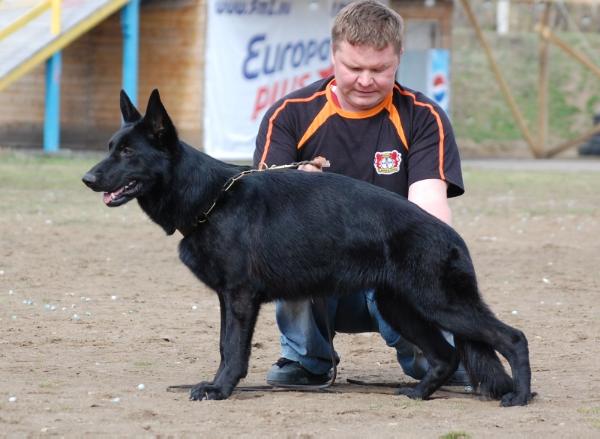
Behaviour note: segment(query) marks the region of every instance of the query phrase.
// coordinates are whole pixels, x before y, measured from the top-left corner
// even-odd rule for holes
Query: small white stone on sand
[[[138,390],[143,390],[145,389],[145,385],[143,384],[139,384],[137,387]]]
[[[14,291],[13,290],[9,290],[8,294],[11,295],[15,294],[14,293]]]
[[[518,314],[518,311],[517,310],[513,310],[511,313],[511,314],[516,315]]]
[[[80,320],[80,316],[77,314],[73,314],[72,319],[73,320],[77,321]]]
[[[116,295],[112,295],[111,298],[112,301],[117,300],[117,296]]]
[[[17,398],[15,396],[11,396],[8,398],[8,402],[12,403],[16,402]]]
[[[197,309],[197,305],[193,305],[192,308],[192,310],[196,310]]]
[[[122,400],[118,397],[116,397],[112,399],[111,402],[116,403],[118,403]]]
[[[0,270],[0,276],[5,274],[4,270]]]
[[[550,284],[550,280],[546,278],[543,278],[542,281],[546,284]]]

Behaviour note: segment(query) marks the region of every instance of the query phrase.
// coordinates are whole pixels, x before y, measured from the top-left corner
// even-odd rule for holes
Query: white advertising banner
[[[329,0],[260,0],[230,1],[208,0],[206,48],[204,132],[205,151],[215,157],[227,160],[246,160],[252,158],[255,139],[261,120],[267,109],[276,101],[290,92],[332,73],[330,58],[330,28],[333,17],[348,2]]]

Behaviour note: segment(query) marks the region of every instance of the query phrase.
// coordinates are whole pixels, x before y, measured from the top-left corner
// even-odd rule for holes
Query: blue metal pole
[[[53,153],[58,152],[60,145],[60,84],[62,65],[62,61],[61,52],[57,52],[50,58],[46,62],[46,80],[45,103],[45,114],[43,140],[43,148],[45,153]]]
[[[123,9],[121,15],[121,22],[123,38],[123,59],[122,86],[130,98],[133,104],[137,105],[138,85],[138,70],[139,48],[139,18],[140,0],[130,0]]]

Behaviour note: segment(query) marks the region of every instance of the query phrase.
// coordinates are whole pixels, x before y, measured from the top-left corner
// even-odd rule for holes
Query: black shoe
[[[458,387],[462,387],[464,391],[470,393],[474,390],[468,375],[462,364],[461,364],[452,376],[445,382],[444,386]]]
[[[331,379],[331,371],[321,374],[314,374],[305,369],[299,362],[287,359],[282,357],[278,359],[276,363],[270,368],[267,374],[266,379],[267,384],[277,387],[302,386],[307,386],[324,385]]]

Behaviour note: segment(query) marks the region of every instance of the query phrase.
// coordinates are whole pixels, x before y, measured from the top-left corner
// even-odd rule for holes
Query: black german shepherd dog
[[[526,405],[532,398],[528,344],[524,334],[498,320],[480,297],[473,265],[465,243],[453,229],[399,195],[364,182],[332,173],[311,173],[295,170],[267,170],[242,174],[242,178],[232,180],[247,168],[221,162],[180,141],[175,128],[160,99],[156,89],[150,96],[145,116],[141,115],[123,91],[119,100],[124,124],[110,139],[108,155],[83,177],[84,183],[95,191],[104,191],[104,204],[114,208],[136,198],[144,212],[169,235],[179,230],[184,236],[179,246],[180,259],[205,284],[217,293],[221,310],[220,348],[221,362],[213,380],[192,386],[191,400],[228,398],[238,383],[247,373],[253,332],[261,304],[276,299],[296,300],[375,289],[378,309],[389,324],[423,351],[431,367],[423,379],[414,387],[403,387],[397,392],[414,399],[426,399],[450,377],[462,359],[473,385],[486,397],[500,399],[503,406]],[[454,334],[456,349],[449,345],[440,332],[440,327]],[[495,351],[509,360],[513,378],[506,373]]]

